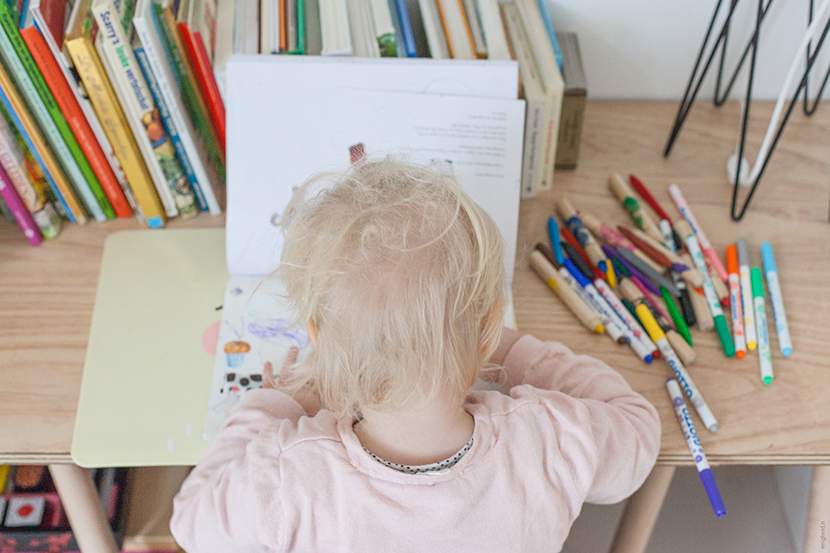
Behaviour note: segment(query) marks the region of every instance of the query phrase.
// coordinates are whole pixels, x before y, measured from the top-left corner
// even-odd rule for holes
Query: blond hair
[[[503,240],[495,222],[461,188],[455,177],[434,166],[423,166],[388,158],[356,165],[344,174],[322,174],[311,178],[295,194],[283,217],[284,245],[278,272],[300,325],[311,319],[319,334],[315,352],[295,366],[287,387],[295,389],[312,382],[326,407],[339,414],[355,416],[361,408],[384,410],[402,408],[411,401],[447,397],[461,404],[497,345],[501,330],[505,291]]]

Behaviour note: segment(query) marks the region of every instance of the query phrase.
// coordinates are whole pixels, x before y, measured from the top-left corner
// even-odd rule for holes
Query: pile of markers
[[[708,430],[717,432],[717,421],[685,368],[695,360],[690,325],[706,331],[716,330],[726,357],[744,358],[749,350],[758,349],[762,382],[772,384],[773,375],[765,306],[763,275],[760,267],[751,267],[747,244],[744,238],[726,248],[726,267],[707,238],[677,185],[669,185],[668,191],[682,217],[672,220],[639,179],[631,175],[629,184],[619,173],[609,176],[609,187],[633,219],[634,227],[618,226],[615,230],[591,214],[577,209],[564,197],[557,200],[556,209],[564,224],[559,225],[553,216],[548,219],[548,229],[551,245],[539,244],[529,258],[531,266],[589,330],[599,333],[606,333],[617,342],[628,345],[646,364],[661,356],[667,361],[675,377],[667,384],[683,390]],[[768,289],[771,297],[779,345],[784,356],[791,356],[792,350],[772,246],[764,241],[761,251]],[[717,490],[682,398],[672,400],[714,507]],[[657,220],[640,205],[634,190],[656,213]],[[724,309],[731,311],[731,328],[724,313]],[[721,517],[725,510],[721,504],[715,510]]]

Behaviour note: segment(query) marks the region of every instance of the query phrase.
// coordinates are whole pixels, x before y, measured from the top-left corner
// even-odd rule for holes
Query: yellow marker
[[[608,263],[606,277],[608,283],[611,288],[616,288],[616,278],[612,263]]]
[[[719,429],[717,421],[677,355],[669,343],[663,331],[654,318],[646,305],[640,304],[635,307],[638,316],[644,327],[668,363],[678,382],[695,408],[707,429],[714,433]]]
[[[576,316],[585,327],[597,333],[602,333],[606,330],[599,317],[582,300],[558,272],[539,250],[535,250],[529,256],[530,264],[539,277],[547,284]]]

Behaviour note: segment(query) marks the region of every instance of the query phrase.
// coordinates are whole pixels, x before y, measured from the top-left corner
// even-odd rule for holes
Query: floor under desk
[[[676,102],[590,101],[587,112],[578,169],[556,172],[553,190],[522,203],[514,300],[519,329],[545,339],[562,341],[578,352],[592,354],[618,369],[633,386],[657,406],[663,422],[663,441],[658,462],[664,473],[672,466],[693,464],[663,386],[669,371],[662,360],[646,366],[628,349],[585,331],[529,268],[526,260],[536,241],[547,241],[546,222],[557,196],[567,194],[575,206],[614,224],[630,224],[627,215],[608,189],[607,178],[613,172],[637,174],[672,215],[676,213],[665,190],[670,181],[680,186],[713,244],[722,255],[726,245],[743,236],[749,241],[753,264],[760,264],[759,244],[767,239],[774,244],[794,346],[792,358],[782,359],[773,336],[774,384],[762,386],[755,352],[743,360],[725,359],[714,333],[693,332],[698,360],[688,368],[721,424],[716,435],[701,430],[703,445],[712,464],[795,464],[830,465],[830,360],[827,355],[830,332],[830,229],[827,219],[830,173],[830,111],[820,109],[810,120],[794,113],[744,220],[733,224],[728,215],[732,187],[726,181],[725,165],[738,133],[740,112],[736,103],[716,109],[706,102],[694,107],[670,158],[661,155],[677,106]],[[8,220],[0,222],[0,376],[0,463],[68,463],[79,386],[104,241],[111,232],[140,227],[134,219],[67,227],[60,237],[33,249]],[[773,105],[754,105],[749,149],[757,149]],[[171,221],[170,228],[220,226],[224,219],[203,215],[188,221]],[[824,469],[814,500],[826,506],[830,491],[830,479]],[[647,539],[650,528],[639,527],[637,536]]]

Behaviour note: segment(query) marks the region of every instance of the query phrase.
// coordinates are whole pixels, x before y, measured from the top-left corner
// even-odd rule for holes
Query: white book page
[[[228,63],[228,70],[234,70],[234,80],[242,79],[247,87],[258,85],[267,87],[272,85],[290,83],[297,86],[358,89],[510,99],[518,99],[518,65],[516,61],[431,59],[427,58],[366,58],[307,56],[252,56],[234,55]],[[228,97],[228,109],[234,100]]]
[[[261,387],[263,366],[267,362],[271,362],[275,376],[281,370],[289,349],[293,346],[300,348],[300,356],[306,356],[311,351],[305,328],[294,325],[284,302],[279,296],[284,292],[278,278],[246,277],[230,277],[226,288],[213,374],[203,436],[204,440],[210,440],[217,432],[222,423],[242,399],[247,391]]]
[[[278,265],[282,242],[279,219],[295,188],[314,174],[326,170],[345,171],[350,163],[350,147],[360,144],[370,159],[390,154],[405,155],[412,161],[424,163],[439,161],[454,173],[467,193],[492,216],[502,233],[506,244],[505,266],[508,282],[512,282],[517,237],[525,102],[519,101],[352,90],[249,85],[243,75],[235,74],[228,82],[232,96],[228,117],[228,191],[226,248],[229,272],[233,275],[255,276],[269,273]]]

